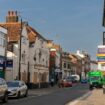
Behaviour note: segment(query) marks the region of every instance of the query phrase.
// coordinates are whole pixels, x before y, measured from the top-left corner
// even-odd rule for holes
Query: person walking
[[[58,86],[59,88],[63,87],[63,80],[60,78],[58,81]]]
[[[51,85],[53,88],[54,84],[54,78],[51,78]]]

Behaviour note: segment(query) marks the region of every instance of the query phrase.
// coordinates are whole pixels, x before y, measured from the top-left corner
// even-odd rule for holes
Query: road
[[[37,95],[30,96],[26,98],[16,99],[9,99],[11,100],[7,101],[9,102],[2,105],[64,105],[69,102],[74,100],[75,99],[76,99],[87,93],[89,91],[88,86],[88,84],[78,84],[74,86],[69,88],[63,88],[56,91],[52,93],[40,96],[35,96]]]

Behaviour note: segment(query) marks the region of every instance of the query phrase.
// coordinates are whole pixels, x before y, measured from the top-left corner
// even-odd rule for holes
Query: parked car
[[[85,84],[88,83],[88,79],[81,79],[81,83]]]
[[[78,82],[75,76],[69,76],[65,78],[72,80],[71,81],[73,82],[71,83],[75,83]]]
[[[76,74],[70,76],[73,82],[79,82],[80,80],[80,76]]]
[[[15,80],[13,81],[9,81],[7,82],[8,88],[8,97],[15,97],[20,98],[22,96],[26,97],[28,94],[28,88],[24,81],[21,81]]]
[[[1,99],[4,103],[8,101],[8,90],[6,82],[4,79],[0,78],[0,101]]]
[[[71,79],[65,78],[67,79],[63,79],[62,83],[62,87],[72,87],[72,83]]]

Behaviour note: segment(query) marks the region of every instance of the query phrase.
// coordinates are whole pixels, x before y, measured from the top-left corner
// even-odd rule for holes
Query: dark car
[[[76,78],[76,76],[69,76],[65,78],[68,79],[72,81],[72,83],[74,83],[78,82]]]
[[[1,99],[4,103],[8,101],[8,90],[6,82],[4,79],[0,78],[0,101]]]
[[[81,83],[85,84],[88,83],[88,79],[81,79]]]

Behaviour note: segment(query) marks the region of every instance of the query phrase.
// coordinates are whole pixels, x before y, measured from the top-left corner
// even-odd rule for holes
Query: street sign
[[[102,63],[101,64],[105,63],[105,45],[99,45],[98,48],[97,53],[97,57],[98,63]]]
[[[104,4],[103,11],[103,21],[102,26],[105,27],[105,0],[104,0]]]

